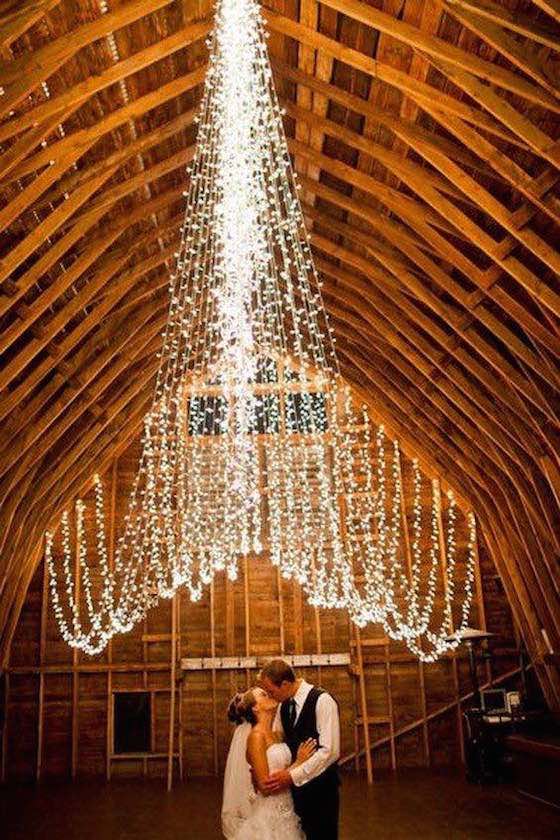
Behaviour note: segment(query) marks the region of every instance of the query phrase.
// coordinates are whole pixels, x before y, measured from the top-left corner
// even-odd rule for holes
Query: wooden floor
[[[121,781],[109,783],[45,783],[40,786],[12,786],[0,789],[0,822],[2,836],[10,840],[139,840],[216,840],[222,836],[219,827],[220,787],[214,779],[191,781],[166,794],[162,781]],[[499,786],[482,788],[466,784],[461,777],[415,772],[376,782],[371,789],[362,781],[350,776],[343,781],[341,840],[383,840],[387,838],[449,840],[499,840],[530,837],[534,840],[557,840],[560,836],[560,812],[519,796],[511,787]]]

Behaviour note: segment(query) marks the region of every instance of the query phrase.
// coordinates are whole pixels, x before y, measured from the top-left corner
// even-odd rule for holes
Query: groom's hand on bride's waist
[[[292,778],[290,773],[287,769],[277,771],[269,775],[267,779],[263,782],[262,786],[266,794],[272,794],[279,793],[288,789],[292,786]]]

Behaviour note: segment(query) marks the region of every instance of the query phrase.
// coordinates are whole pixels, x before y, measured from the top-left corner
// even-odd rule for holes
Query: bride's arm
[[[292,763],[288,769],[290,771],[295,768],[298,767],[310,758],[317,750],[317,743],[315,739],[310,738],[299,745],[295,761]]]
[[[249,735],[247,746],[247,758],[251,767],[253,782],[256,788],[265,795],[269,795],[264,787],[264,783],[269,775],[269,770],[266,752],[267,750],[267,745],[265,736],[262,733],[253,731]]]

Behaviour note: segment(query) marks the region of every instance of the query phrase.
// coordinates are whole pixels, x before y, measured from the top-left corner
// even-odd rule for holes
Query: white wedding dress
[[[235,840],[304,840],[304,835],[300,827],[299,819],[295,813],[290,790],[266,797],[256,792],[248,819],[243,823],[235,836]],[[270,773],[284,769],[291,765],[291,756],[289,747],[284,743],[276,743],[269,746],[267,750],[267,759]]]
[[[251,785],[251,792],[247,798],[244,808],[238,808],[233,820],[231,814],[222,819],[225,836],[230,840],[306,840],[301,829],[299,819],[295,813],[290,790],[266,797],[254,791]],[[267,748],[267,759],[270,772],[286,769],[292,762],[289,747],[284,743],[274,743]],[[242,781],[238,776],[236,784],[243,785]]]

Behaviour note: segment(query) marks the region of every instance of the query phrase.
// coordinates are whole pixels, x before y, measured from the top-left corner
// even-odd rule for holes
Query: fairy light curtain
[[[313,605],[347,609],[356,625],[380,621],[391,638],[403,640],[422,659],[431,661],[457,643],[447,641],[454,595],[456,505],[452,496],[447,509],[446,536],[441,533],[441,500],[433,489],[429,576],[422,582],[420,473],[416,464],[412,564],[402,559],[400,450],[395,442],[388,456],[383,429],[373,430],[364,406],[356,414],[349,390],[343,382],[304,223],[266,48],[266,37],[257,0],[218,0],[209,64],[199,118],[197,148],[190,170],[180,245],[170,285],[170,304],[152,407],[145,419],[140,462],[114,558],[109,562],[105,538],[102,483],[96,476],[96,541],[101,585],[93,592],[83,525],[83,502],[78,502],[76,521],[79,569],[86,610],[80,608],[71,559],[71,528],[67,512],[61,517],[61,564],[55,563],[54,534],[46,534],[46,554],[54,609],[65,640],[91,654],[101,651],[114,634],[131,629],[160,598],[168,598],[184,586],[195,600],[219,570],[235,579],[240,557],[266,552],[285,578],[296,578]],[[475,530],[473,515],[468,515],[469,541],[461,626],[466,626],[472,595]],[[437,628],[431,628],[443,538],[447,565],[444,613]]]

